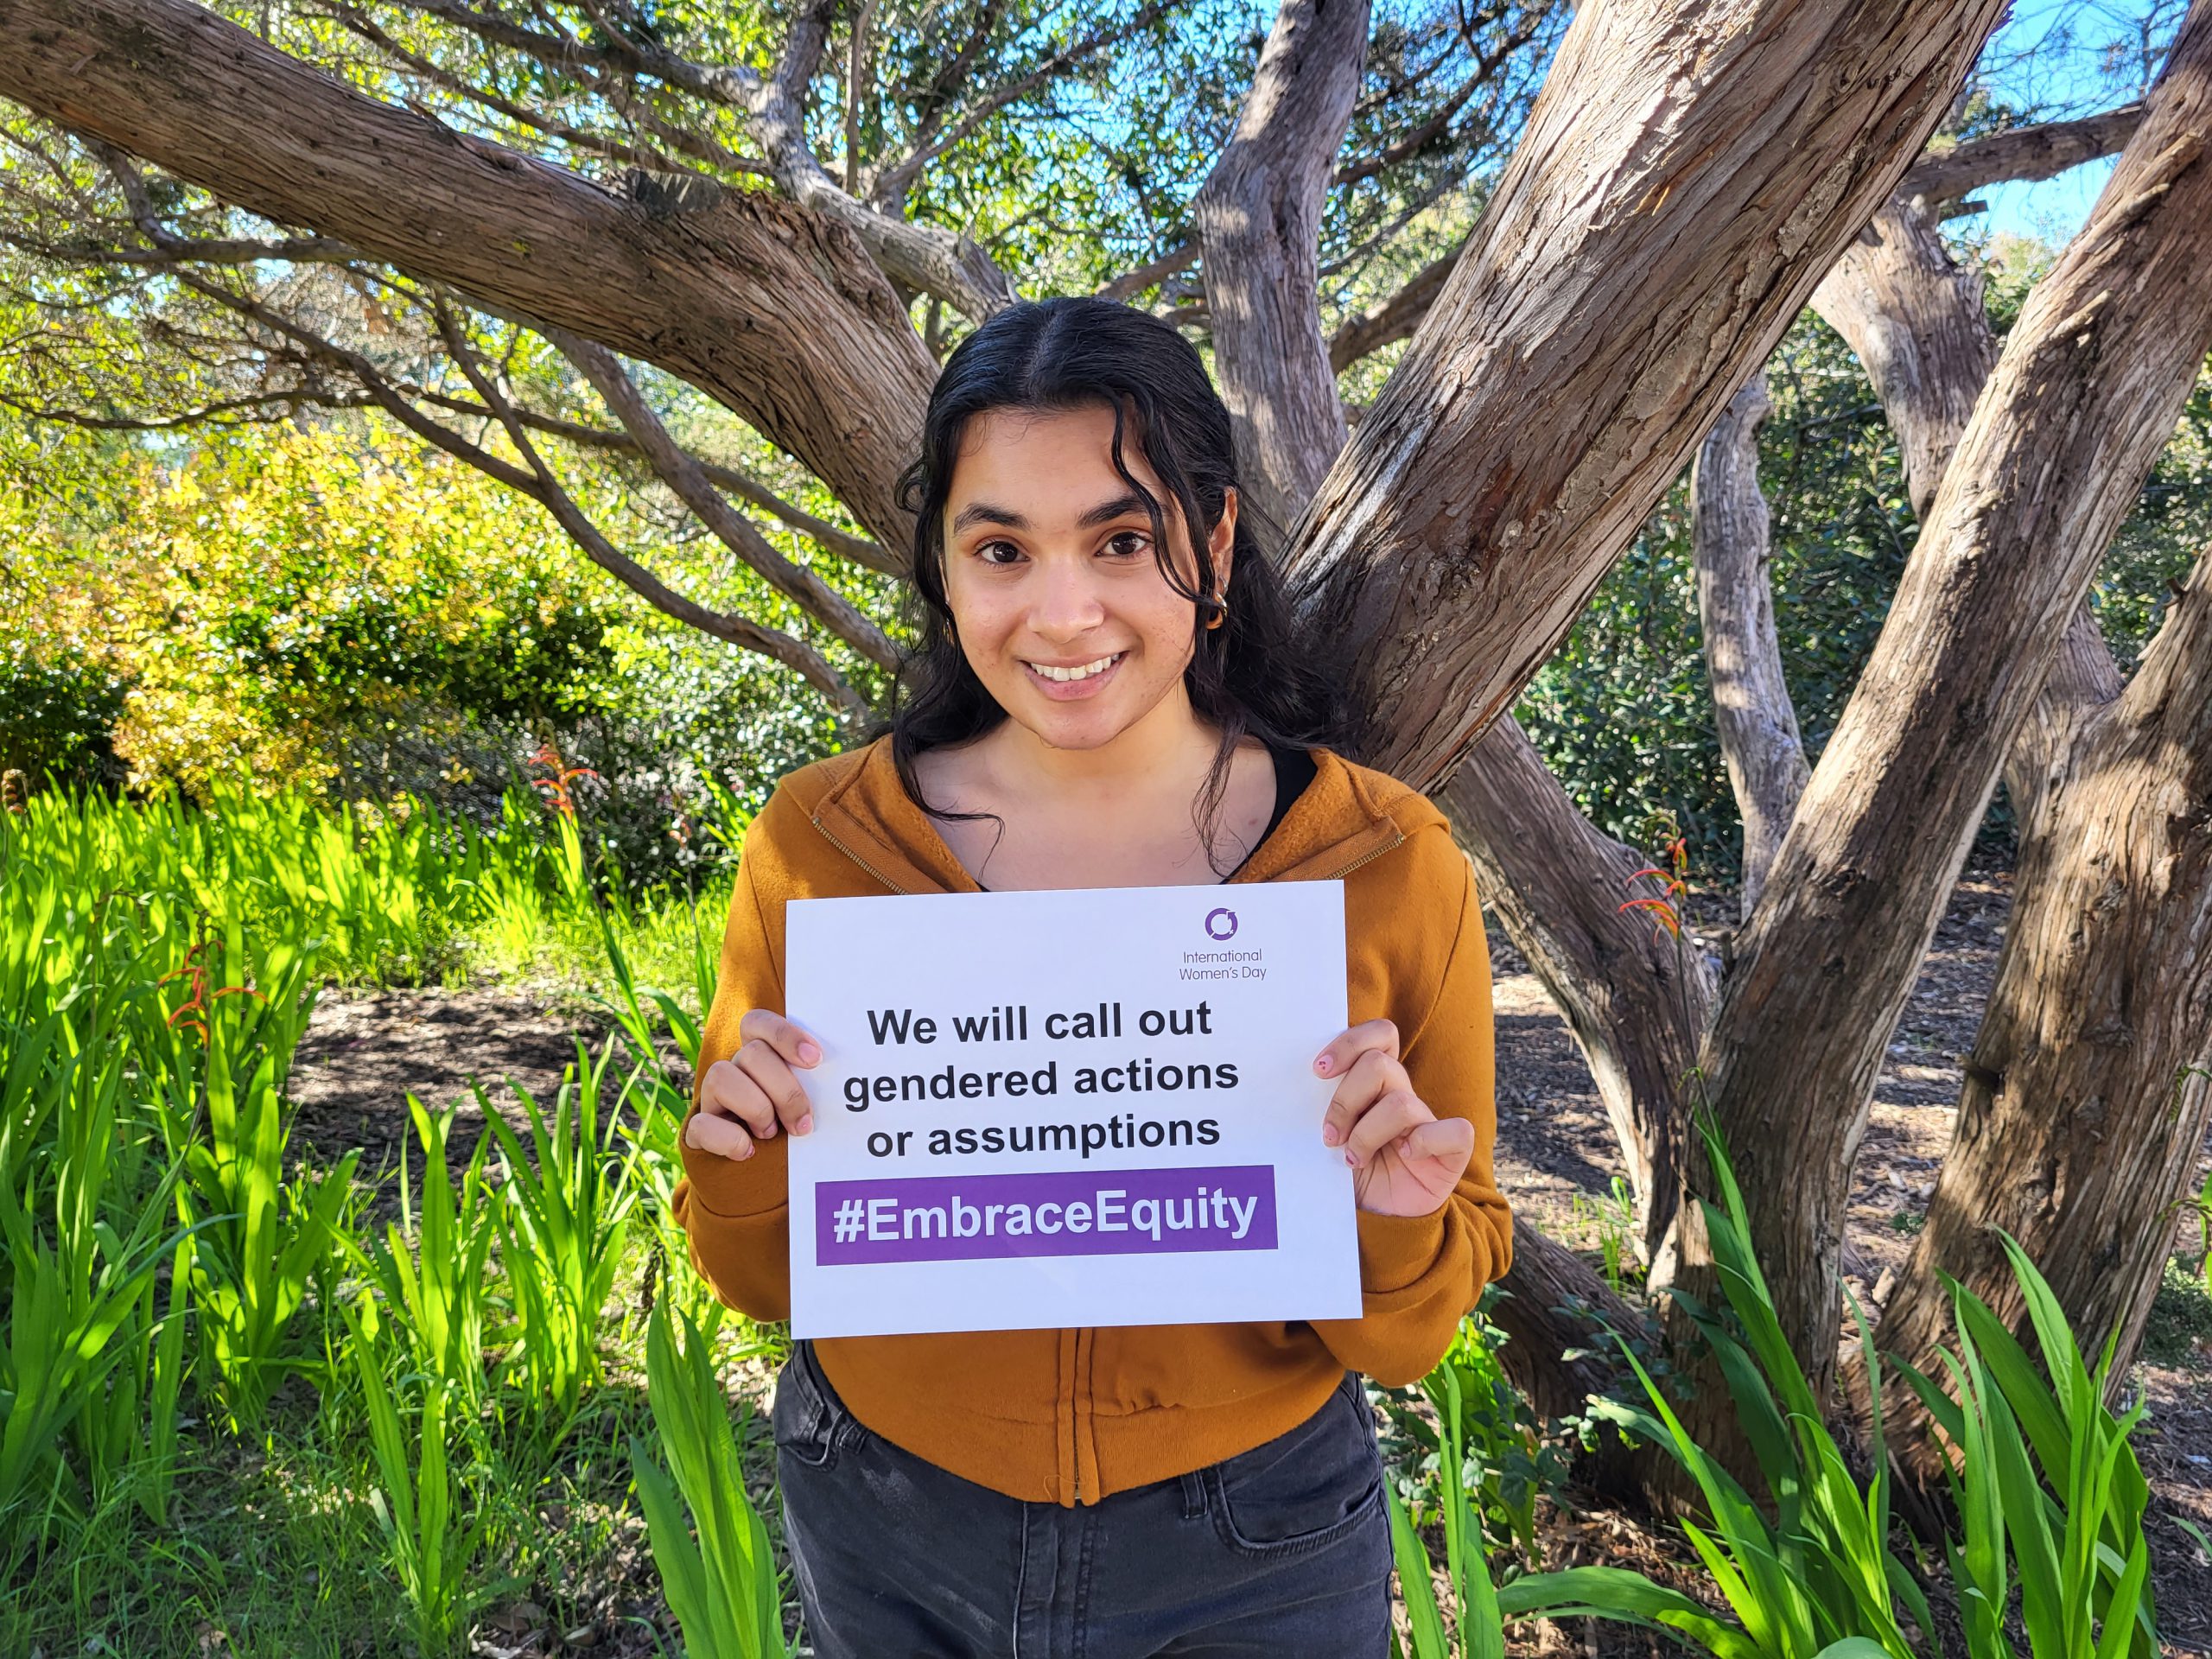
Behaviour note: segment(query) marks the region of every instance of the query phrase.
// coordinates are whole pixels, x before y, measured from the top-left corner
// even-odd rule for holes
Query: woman
[[[928,405],[921,456],[901,483],[916,512],[920,645],[888,735],[785,778],[747,836],[675,1204],[699,1268],[726,1301],[760,1319],[788,1315],[787,1137],[812,1128],[804,1077],[820,1050],[782,1014],[783,905],[810,896],[1341,878],[1345,882],[1350,1027],[1311,1062],[1338,1087],[1314,1129],[1353,1169],[1364,1313],[1355,1319],[903,1336],[801,1343],[779,1380],[773,1412],[785,1522],[808,1628],[823,1656],[989,1655],[1378,1656],[1388,1651],[1390,1547],[1374,1425],[1357,1374],[1399,1386],[1426,1373],[1510,1255],[1509,1211],[1493,1184],[1491,1007],[1484,927],[1466,862],[1424,798],[1328,751],[1332,701],[1239,498],[1228,416],[1194,349],[1170,327],[1122,305],[1068,298],[1011,308],[952,353]]]

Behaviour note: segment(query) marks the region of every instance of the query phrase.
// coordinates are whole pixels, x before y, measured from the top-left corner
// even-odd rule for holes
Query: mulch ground
[[[583,1006],[497,990],[326,992],[299,1052],[291,1088],[302,1112],[295,1145],[326,1157],[361,1146],[363,1175],[396,1167],[403,1138],[412,1141],[404,1100],[410,1090],[432,1108],[459,1100],[454,1160],[463,1161],[484,1124],[470,1079],[519,1128],[520,1109],[498,1080],[511,1077],[550,1105],[578,1034],[600,1041],[601,1025]],[[1845,1273],[1862,1301],[1878,1302],[1885,1273],[1904,1263],[1951,1133],[1963,1054],[1971,1044],[1991,982],[2012,891],[2009,871],[1976,868],[1962,878],[1940,925],[1882,1071],[1854,1175]],[[1507,1192],[1542,1227],[1571,1240],[1592,1236],[1591,1205],[1605,1199],[1622,1166],[1592,1081],[1564,1020],[1500,930],[1491,930],[1498,1057],[1498,1175]],[[2180,1514],[2212,1532],[2212,1351],[2201,1335],[2168,1363],[2139,1364],[2130,1382],[2151,1407],[2137,1445],[2154,1494],[2150,1529],[2161,1626],[2169,1652],[2212,1659],[2212,1567],[2171,1520]],[[1698,1580],[1671,1531],[1569,1495],[1546,1516],[1547,1566],[1601,1562],[1637,1567],[1694,1591]],[[1516,1649],[1607,1656],[1656,1654],[1656,1643],[1632,1630],[1543,1629]],[[1732,898],[1707,894],[1691,901],[1692,930],[1709,948],[1734,919]]]

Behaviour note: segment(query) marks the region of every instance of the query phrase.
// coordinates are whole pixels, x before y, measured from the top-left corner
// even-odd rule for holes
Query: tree
[[[1497,907],[1561,996],[1624,1136],[1658,1273],[1694,1282],[1706,1264],[1679,1198],[1705,1181],[1682,1135],[1690,1061],[1745,1165],[1757,1230],[1794,1344],[1817,1376],[1834,1363],[1840,1201],[1877,1065],[1975,821],[2044,679],[2058,634],[2212,341],[2212,161],[2201,158],[2212,0],[2198,0],[2104,203],[1973,407],[1868,676],[1805,789],[1726,970],[1657,950],[1615,902],[1637,858],[1576,815],[1503,712],[1795,315],[1899,189],[1998,15],[1997,1],[1637,0],[1577,15],[1463,245],[1323,327],[1316,286],[1383,251],[1516,110],[1514,66],[1546,37],[1549,11],[1493,4],[1421,46],[1336,0],[1284,0],[1234,119],[1179,200],[1125,155],[1147,246],[1096,286],[1206,331],[1259,492],[1290,524],[1287,568],[1305,613],[1339,645],[1364,719],[1362,756],[1441,794]],[[741,28],[651,16],[626,4],[508,10],[445,0],[288,12],[274,44],[184,0],[0,0],[0,91],[55,130],[24,251],[94,270],[151,270],[251,338],[270,401],[364,400],[542,503],[601,563],[666,609],[684,605],[595,528],[563,486],[546,441],[631,458],[802,608],[829,646],[715,613],[692,620],[790,664],[834,699],[855,688],[824,649],[880,665],[888,645],[808,559],[753,548],[732,492],[812,534],[835,560],[895,565],[909,530],[893,489],[946,334],[1004,305],[1017,283],[965,229],[975,200],[932,200],[931,166],[1135,41],[1172,51],[1194,18],[1151,6],[1050,42],[982,8],[951,54],[919,52],[897,95],[868,96],[873,10],[829,54],[836,12],[812,0],[787,19],[771,66]],[[688,452],[651,392],[652,370],[695,385],[809,471],[864,532],[847,533]],[[1526,1227],[1517,1230],[1521,1358],[1555,1395],[1564,1340],[1550,1320],[1573,1261]],[[316,324],[363,284],[410,350],[379,354]],[[1354,425],[1337,387],[1360,353],[1410,334],[1410,345]],[[613,189],[515,147],[524,143],[628,168]],[[572,377],[517,372],[537,340],[560,353]],[[466,390],[394,367],[435,352]],[[812,92],[823,75],[845,81],[836,128]],[[303,274],[297,289],[272,292],[271,262]],[[817,159],[841,130],[842,167]]]

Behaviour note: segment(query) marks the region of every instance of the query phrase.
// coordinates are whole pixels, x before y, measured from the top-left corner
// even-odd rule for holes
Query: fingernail
[[[1338,1145],[1342,1139],[1341,1132],[1333,1122],[1325,1122],[1322,1133],[1325,1145],[1332,1147]]]
[[[753,1156],[755,1149],[752,1144],[748,1143],[740,1150],[731,1155],[736,1160],[743,1160]]]
[[[810,1040],[804,1040],[799,1045],[798,1052],[802,1063],[810,1065],[818,1063],[821,1058],[821,1051],[818,1045]]]
[[[1348,1148],[1344,1154],[1345,1161],[1348,1166],[1356,1169],[1359,1167],[1359,1157],[1356,1152]]]
[[[1314,1068],[1317,1072],[1325,1076],[1330,1071],[1332,1065],[1332,1057],[1325,1052],[1317,1058],[1314,1063]]]
[[[775,1121],[772,1120],[760,1132],[759,1138],[766,1138],[774,1135],[777,1132],[778,1126]]]
[[[810,1132],[813,1123],[813,1119],[810,1114],[801,1118],[793,1127],[793,1135],[804,1135]]]

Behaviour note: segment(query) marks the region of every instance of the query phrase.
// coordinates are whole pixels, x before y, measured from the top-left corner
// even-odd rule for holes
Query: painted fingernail
[[[1317,1072],[1325,1076],[1328,1074],[1332,1068],[1332,1057],[1325,1052],[1317,1058],[1314,1063],[1314,1068]]]
[[[1359,1167],[1359,1157],[1356,1151],[1347,1149],[1344,1154],[1345,1161],[1348,1166],[1356,1169]]]
[[[810,1113],[798,1120],[793,1127],[793,1135],[804,1135],[810,1132],[813,1126],[813,1119]]]
[[[777,1132],[778,1125],[773,1119],[760,1132],[760,1137],[764,1139],[774,1135]]]
[[[736,1160],[743,1160],[753,1156],[754,1146],[749,1142],[731,1155]]]
[[[1332,1147],[1338,1145],[1342,1140],[1341,1132],[1332,1122],[1325,1123],[1322,1133],[1325,1145]]]
[[[818,1045],[810,1040],[803,1040],[798,1048],[801,1063],[810,1065],[818,1063],[821,1058],[821,1051]]]

